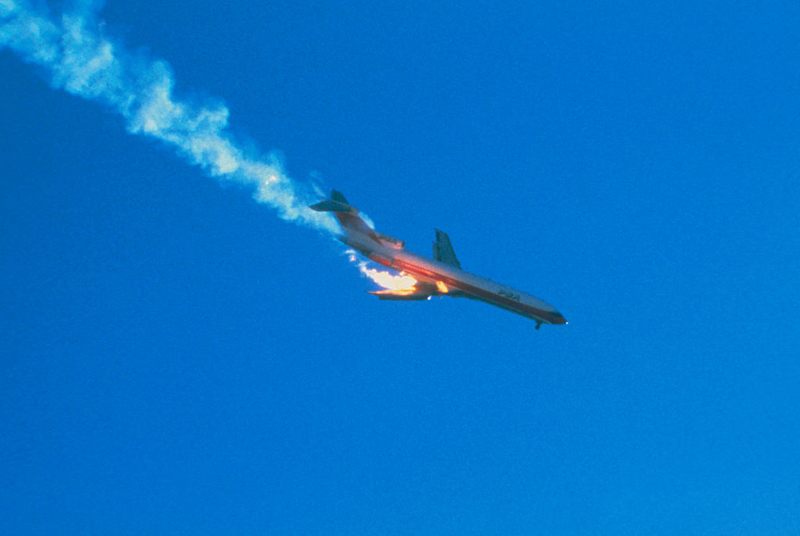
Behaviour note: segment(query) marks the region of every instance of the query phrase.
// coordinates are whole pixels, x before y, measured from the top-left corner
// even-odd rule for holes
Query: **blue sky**
[[[175,98],[196,108],[229,111],[227,134],[248,157],[274,163],[268,152],[277,151],[290,184],[338,189],[373,219],[380,231],[404,239],[411,250],[429,255],[434,226],[448,232],[465,269],[520,288],[555,305],[571,323],[534,330],[532,322],[477,302],[443,299],[420,303],[381,303],[363,292],[372,289],[326,232],[285,222],[248,187],[221,181],[168,143],[135,133],[112,106],[68,94],[45,67],[27,64],[7,41],[0,52],[0,157],[3,194],[0,198],[0,365],[0,532],[11,534],[791,534],[800,532],[800,289],[800,68],[800,7],[795,3],[563,3],[399,2],[181,3],[107,1],[95,20],[134,69],[161,59],[171,66]],[[55,21],[75,3],[60,2],[46,16]]]

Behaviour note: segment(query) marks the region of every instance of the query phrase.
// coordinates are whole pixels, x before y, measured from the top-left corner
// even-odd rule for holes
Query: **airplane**
[[[406,251],[404,241],[374,231],[340,192],[333,190],[330,198],[310,206],[315,212],[333,212],[343,229],[344,235],[337,237],[341,242],[373,261],[399,273],[411,275],[417,282],[412,288],[400,290],[381,290],[368,292],[382,300],[411,301],[427,300],[434,296],[463,297],[480,301],[502,308],[535,321],[537,331],[542,324],[564,325],[568,322],[553,306],[531,295],[462,270],[449,238],[445,232],[435,229],[436,240],[433,244],[433,259],[428,258]]]

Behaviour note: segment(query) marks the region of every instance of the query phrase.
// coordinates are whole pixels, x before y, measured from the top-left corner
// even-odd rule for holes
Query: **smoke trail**
[[[53,87],[105,105],[124,118],[128,132],[154,138],[172,147],[189,162],[202,168],[212,177],[253,187],[255,200],[275,208],[281,218],[333,233],[337,233],[337,227],[331,215],[307,209],[310,202],[319,196],[286,176],[276,156],[253,157],[238,147],[228,129],[229,110],[222,104],[198,106],[177,98],[173,94],[175,82],[171,69],[165,61],[133,54],[102,34],[103,24],[96,19],[94,12],[98,7],[96,2],[86,2],[74,12],[54,17],[31,8],[25,0],[0,0],[0,49],[9,48],[26,62],[40,67]]]

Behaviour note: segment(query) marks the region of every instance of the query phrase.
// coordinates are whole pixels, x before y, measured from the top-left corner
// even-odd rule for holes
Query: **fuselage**
[[[542,323],[553,324],[567,324],[565,318],[551,305],[533,296],[513,288],[465,271],[453,266],[399,248],[385,245],[359,229],[345,226],[346,235],[339,237],[341,241],[373,261],[395,271],[409,274],[418,280],[434,286],[434,295],[471,298],[488,303]]]

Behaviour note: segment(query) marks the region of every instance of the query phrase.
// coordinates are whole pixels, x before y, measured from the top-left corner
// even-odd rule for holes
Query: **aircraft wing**
[[[369,291],[367,293],[377,296],[381,300],[406,301],[419,301],[426,300],[431,297],[431,293],[421,290],[414,289],[410,290],[391,290]]]
[[[440,294],[435,285],[420,282],[411,289],[393,290],[388,290],[368,291],[368,293],[376,296],[382,300],[405,301],[419,301],[426,300],[432,296]]]
[[[455,254],[448,235],[441,230],[435,229],[436,237],[436,242],[433,243],[433,258],[438,261],[455,267],[460,269],[461,266]]]

